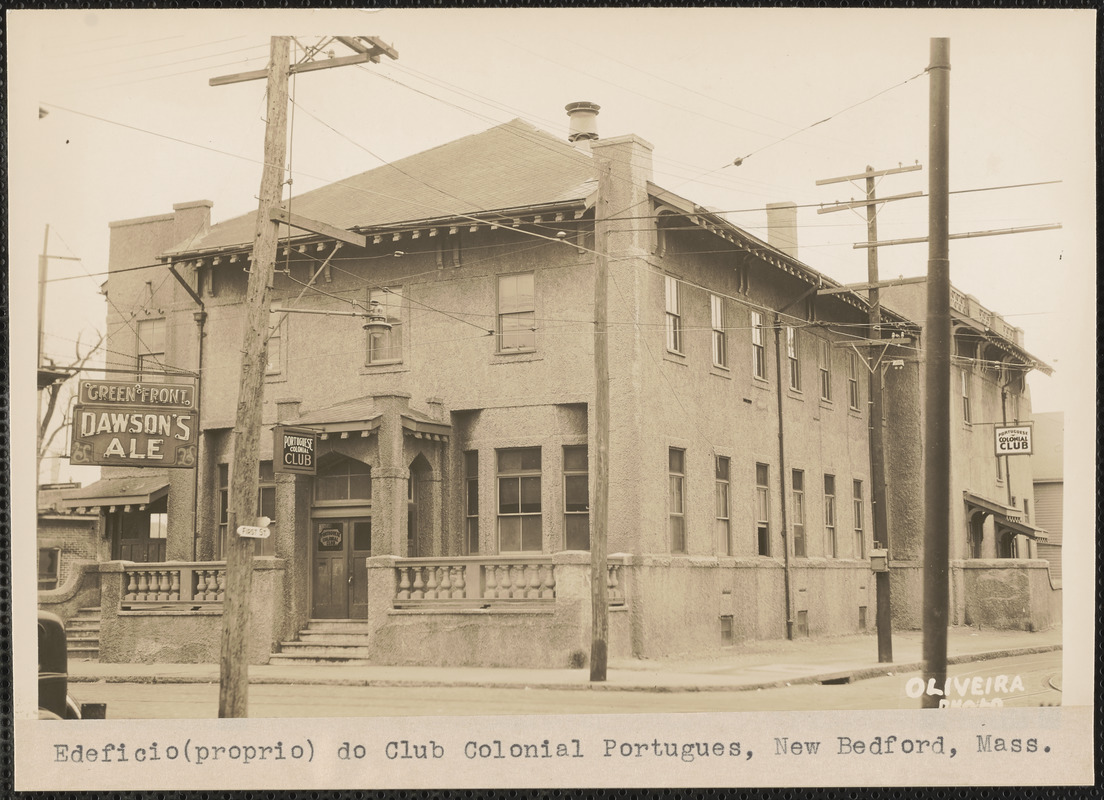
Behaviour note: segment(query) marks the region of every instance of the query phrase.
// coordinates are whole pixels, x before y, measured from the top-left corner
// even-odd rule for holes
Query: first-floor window
[[[792,473],[793,519],[793,534],[794,556],[799,557],[807,557],[807,552],[805,525],[806,521],[805,504],[804,471],[794,469]]]
[[[588,471],[588,451],[585,445],[580,446],[564,446],[563,451],[564,496],[564,536],[565,550],[590,550],[590,533]]]
[[[756,468],[755,508],[756,514],[756,528],[758,544],[758,553],[762,556],[769,556],[771,551],[770,542],[770,526],[769,469],[767,464],[757,463]]]
[[[60,554],[60,548],[40,548],[38,552],[38,589],[53,589],[57,587],[59,574]]]
[[[276,513],[276,491],[273,461],[261,461],[259,465],[259,479],[257,509],[257,517],[264,516],[270,519],[269,527],[274,529]],[[229,487],[229,464],[218,464],[218,474],[219,535],[218,550],[219,558],[225,558],[227,544],[230,494]],[[167,527],[167,514],[150,513],[150,538],[164,538]],[[254,555],[274,555],[274,537],[270,534],[267,538],[254,540]],[[255,520],[239,521],[237,525],[253,525]]]
[[[676,553],[687,553],[684,509],[685,503],[685,450],[670,447],[669,452],[669,533],[671,552]]]
[[[834,476],[825,474],[824,479],[824,520],[826,534],[827,554],[832,558],[838,557],[838,552],[836,532],[835,478]]]
[[[477,554],[479,550],[479,494],[478,471],[478,451],[466,451],[464,455],[465,465],[466,502],[465,511],[465,549],[468,554]]]
[[[864,520],[863,497],[863,485],[861,480],[853,480],[853,513],[854,517],[855,557],[861,559],[865,557],[865,543]]]
[[[718,552],[723,555],[732,555],[732,547],[730,531],[730,484],[729,471],[730,461],[728,457],[716,456],[715,496],[716,534]]]
[[[535,447],[507,449],[497,451],[498,469],[498,508],[499,552],[538,551],[543,550],[541,487],[541,448]]]

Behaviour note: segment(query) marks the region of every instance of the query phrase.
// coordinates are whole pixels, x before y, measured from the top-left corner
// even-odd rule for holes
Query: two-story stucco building
[[[609,580],[612,654],[646,656],[722,648],[742,640],[858,633],[873,627],[869,388],[866,301],[856,293],[817,294],[838,284],[797,259],[795,206],[773,204],[767,243],[653,182],[650,144],[636,136],[597,138],[592,104],[572,104],[573,132],[565,141],[517,120],[293,198],[293,212],[363,236],[363,246],[285,227],[272,294],[258,514],[272,518],[271,536],[256,545],[251,659],[340,658],[396,663],[567,665],[584,659],[590,639],[588,454],[594,447],[594,262],[600,248],[609,258],[610,460]],[[104,480],[69,497],[71,506],[100,509],[114,560],[100,566],[104,660],[205,660],[216,659],[232,447],[246,283],[255,214],[210,225],[210,203],[179,204],[170,215],[113,223],[109,282],[112,367],[135,370],[134,380],[195,382],[200,400],[200,453],[195,470],[105,469]],[[922,451],[915,379],[923,333],[906,302],[883,326],[915,343],[900,377],[888,379],[886,425],[892,559],[900,560],[899,623],[911,624],[922,515],[912,503]],[[1030,471],[999,477],[967,433],[956,439],[956,482],[966,494],[954,530],[974,525],[967,509],[987,510],[979,552],[956,546],[952,558],[1008,556],[1001,569],[1028,570],[1033,528],[1014,521],[999,486],[1030,498]],[[970,369],[977,413],[992,416],[986,362],[1029,415],[1024,386],[1005,379],[1035,365],[1011,328],[977,334]],[[289,474],[273,468],[272,427],[302,428],[319,435],[317,475]],[[597,204],[612,222],[608,242],[594,241]],[[389,322],[389,331],[364,331],[368,313]],[[968,582],[960,581],[959,601],[969,622]],[[599,193],[598,170],[610,170],[609,193]]]

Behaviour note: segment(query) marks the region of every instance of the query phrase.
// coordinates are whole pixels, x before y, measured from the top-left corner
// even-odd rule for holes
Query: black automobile
[[[67,645],[64,624],[59,617],[49,612],[39,611],[38,616],[39,701],[39,719],[82,719],[81,709],[68,693],[67,656]]]

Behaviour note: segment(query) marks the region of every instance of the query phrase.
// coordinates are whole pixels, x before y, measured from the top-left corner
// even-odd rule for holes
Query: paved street
[[[527,688],[330,686],[261,684],[250,687],[251,717],[345,717],[455,715],[613,713],[649,713],[794,710],[906,709],[919,707],[919,700],[906,696],[906,684],[920,673],[912,672],[835,685],[806,684],[779,688],[744,691],[600,691]],[[106,702],[108,719],[167,718],[216,718],[218,687],[215,683],[168,684],[101,683],[75,683],[73,693],[83,702]],[[1005,706],[1060,705],[1062,651],[1053,651],[951,666],[948,674],[964,687],[978,677],[984,694],[986,680],[993,678],[987,698],[1000,697]],[[1024,688],[998,694],[994,688],[997,676],[1019,677]]]

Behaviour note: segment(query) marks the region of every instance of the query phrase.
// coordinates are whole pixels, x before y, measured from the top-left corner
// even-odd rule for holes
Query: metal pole
[[[941,687],[945,684],[947,669],[948,581],[951,457],[950,438],[951,338],[948,226],[949,158],[949,38],[932,38],[931,43],[929,127],[929,245],[926,338],[924,455],[925,524],[923,602],[923,674],[925,685]],[[925,692],[922,696],[922,708],[938,708],[939,696]]]
[[[786,482],[786,472],[783,398],[784,394],[781,359],[781,338],[782,324],[780,314],[776,313],[774,318],[776,377],[776,387],[779,464],[779,485],[781,493],[781,513],[784,573],[784,592],[786,623],[786,637],[788,641],[794,639],[794,632],[792,564],[790,554],[791,547],[785,490]]]
[[[223,606],[223,625],[220,658],[219,717],[245,717],[248,709],[248,638],[250,626],[253,540],[236,535],[237,524],[251,524],[256,517],[259,476],[259,445],[269,318],[268,299],[277,251],[278,223],[271,221],[271,211],[281,200],[284,182],[290,37],[272,37],[267,89],[268,101],[263,170],[260,188],[253,255],[244,307],[246,315],[242,346],[242,363],[234,435],[234,445],[227,538],[226,588]]]
[[[612,165],[608,159],[599,159],[598,199],[595,205],[595,319],[594,345],[595,383],[594,424],[595,431],[594,476],[594,495],[592,499],[591,572],[592,616],[592,641],[590,659],[590,681],[605,681],[607,676],[609,611],[608,605],[607,562],[609,491],[609,465],[608,461],[610,413],[607,320],[608,258],[610,228],[608,204],[613,181]]]
[[[43,249],[38,262],[38,278],[39,282],[38,301],[38,362],[36,366],[40,368],[43,364],[44,319],[46,295],[49,233],[49,223],[45,228]]]
[[[884,453],[883,404],[883,372],[880,361],[871,374],[869,383],[871,396],[869,408],[872,503],[874,530],[880,543],[888,552],[890,547]],[[879,663],[892,663],[892,624],[890,576],[888,571],[875,572],[876,594],[876,622]],[[880,302],[878,252],[875,247],[868,250],[868,282],[872,284],[868,292],[869,314],[869,339],[881,339],[881,311]],[[868,242],[877,242],[877,207],[871,202],[867,207]],[[875,199],[875,177],[873,167],[867,166],[866,190],[868,202]]]

